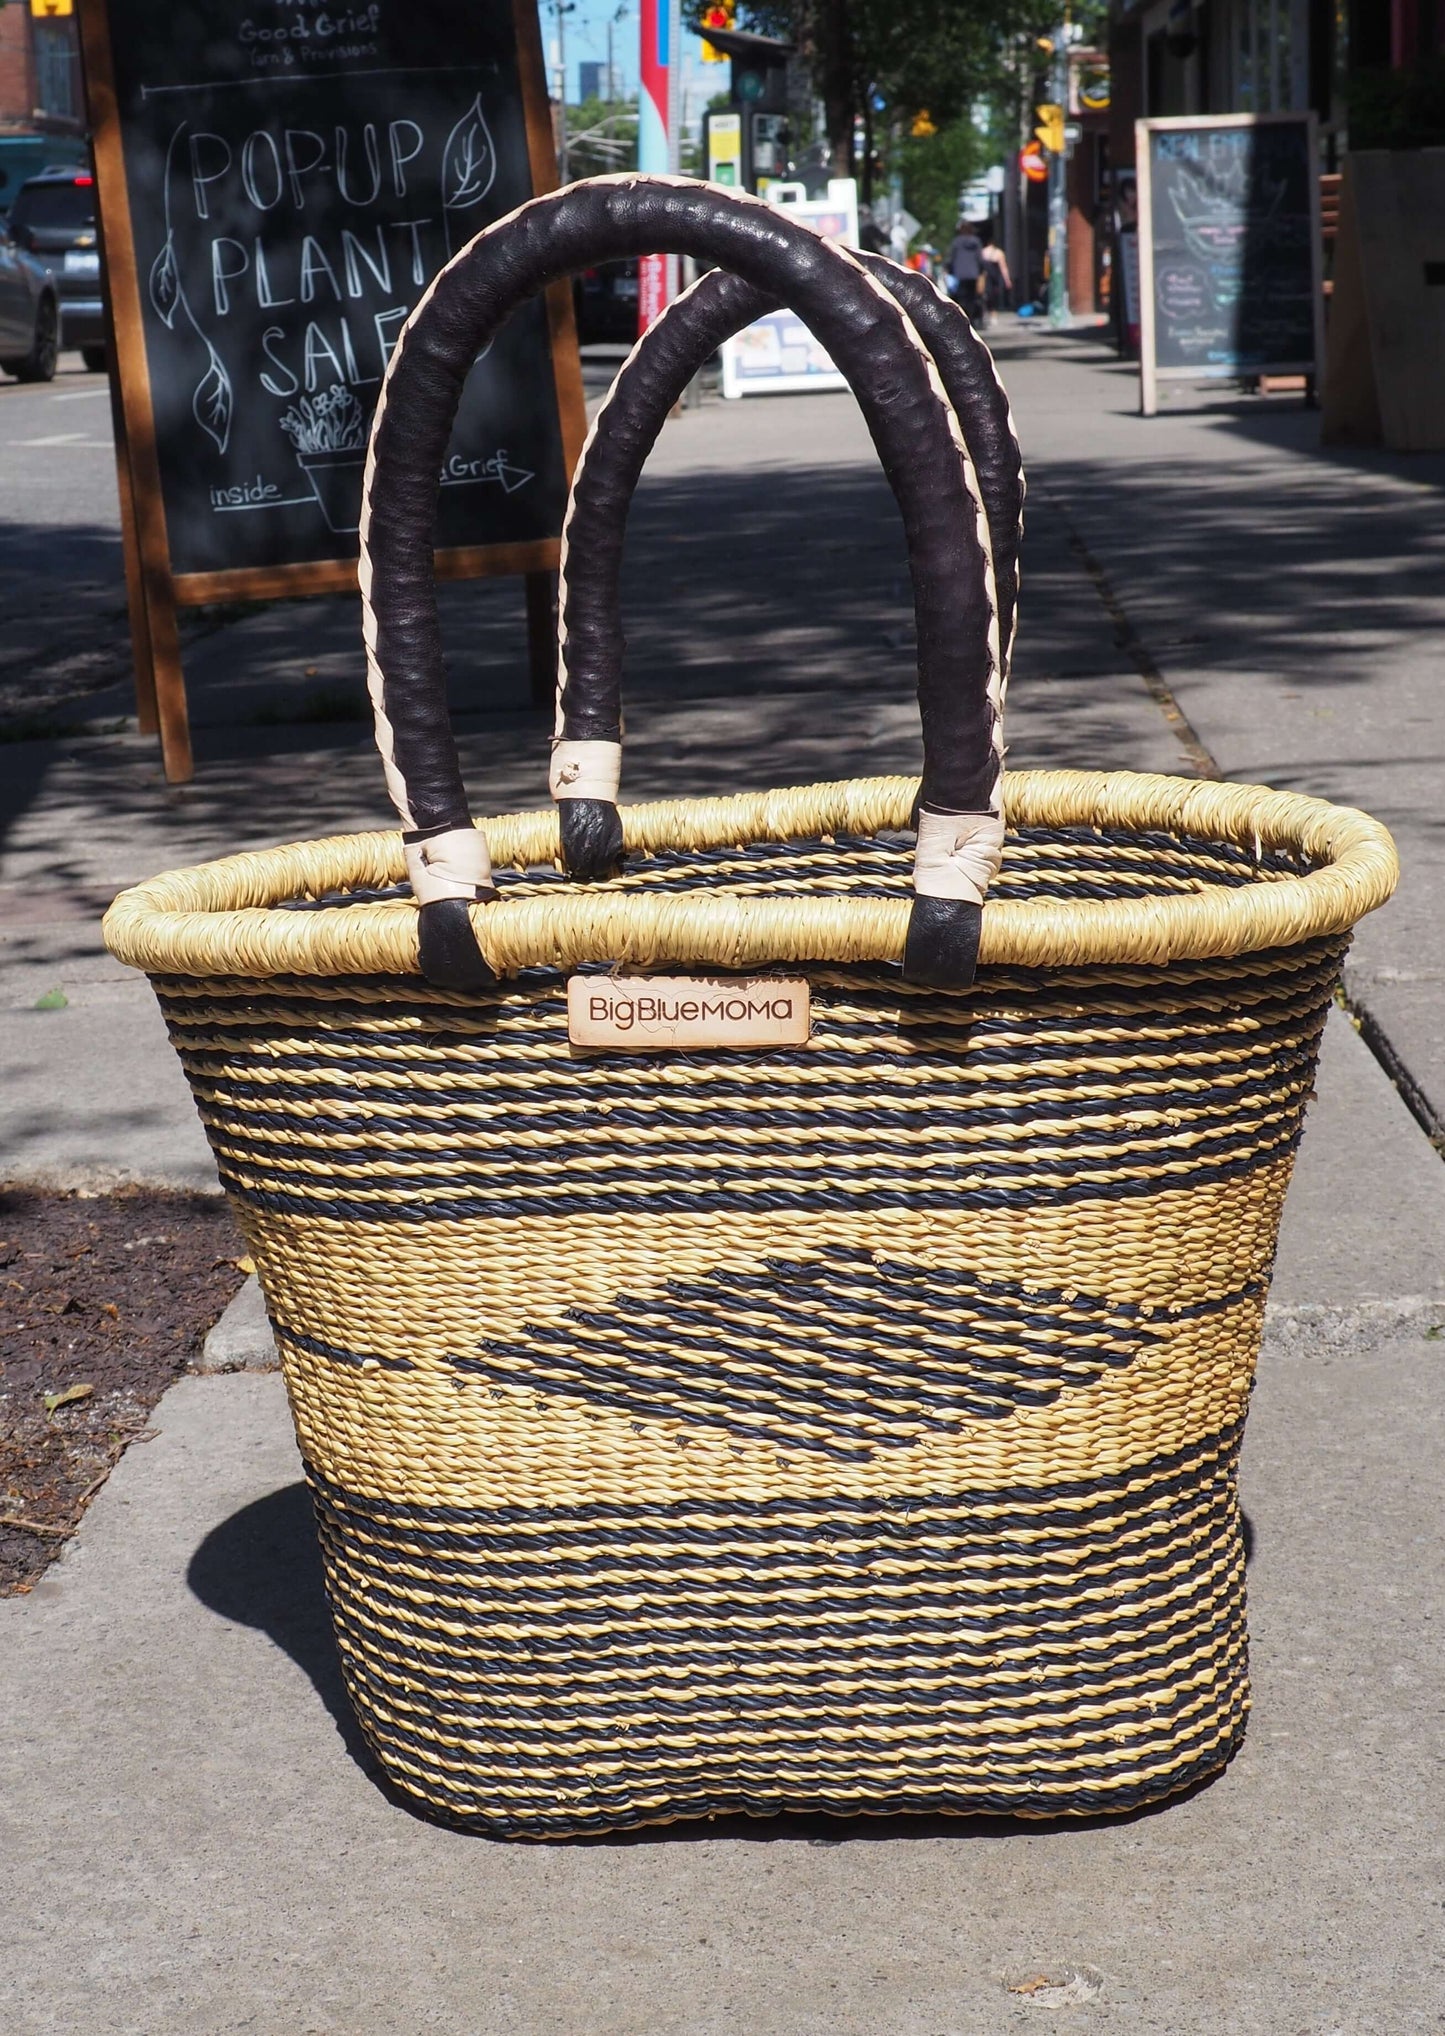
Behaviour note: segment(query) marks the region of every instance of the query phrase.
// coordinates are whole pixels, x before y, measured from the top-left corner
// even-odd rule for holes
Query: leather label
[[[789,978],[715,979],[684,977],[632,977],[589,974],[568,979],[568,1036],[573,1047],[630,1051],[771,1048],[806,1044],[811,1033],[810,988],[806,980]]]

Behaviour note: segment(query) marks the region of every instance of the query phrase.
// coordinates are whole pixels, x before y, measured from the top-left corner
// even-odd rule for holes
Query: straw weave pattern
[[[142,946],[229,1193],[258,1261],[315,1500],[344,1671],[364,1732],[390,1777],[436,1814],[506,1835],[558,1836],[737,1810],[1096,1812],[1153,1801],[1219,1768],[1239,1741],[1248,1705],[1241,1537],[1234,1476],[1282,1202],[1344,943],[1320,845],[1341,841],[1339,883],[1382,887],[1389,841],[1362,818],[1295,801],[1307,824],[1171,829],[1156,792],[1149,826],[1087,825],[1065,807],[1013,829],[992,913],[1236,912],[1268,925],[1270,892],[1323,900],[1312,937],[1215,957],[986,965],[967,994],[910,987],[880,961],[814,961],[812,1042],[762,1053],[576,1055],[567,1048],[564,972],[527,961],[485,994],[447,993],[375,960],[414,911],[388,855],[361,842],[343,879],[296,886],[293,849],[257,884],[253,857],[153,885],[211,887],[209,914],[121,900],[121,940]],[[609,912],[890,912],[908,893],[903,793],[870,829],[756,839],[726,826],[635,829],[626,873],[597,897]],[[236,905],[283,927],[277,949],[320,965],[266,973],[210,969]],[[495,913],[575,910],[576,890],[532,858],[519,820]]]

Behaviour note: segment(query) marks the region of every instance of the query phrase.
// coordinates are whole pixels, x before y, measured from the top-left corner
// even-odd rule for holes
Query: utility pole
[[[559,179],[562,184],[568,183],[568,142],[566,88],[565,17],[575,7],[575,0],[555,0],[556,41],[557,45],[559,82],[558,97],[558,141],[557,146]]]
[[[1048,207],[1049,288],[1048,295],[1048,312],[1051,325],[1057,328],[1065,324],[1070,316],[1067,289],[1067,247],[1068,225],[1066,181],[1067,146],[1049,154]],[[1066,20],[1054,32],[1050,87],[1052,102],[1068,116],[1068,28]]]
[[[888,190],[889,214],[889,253],[895,261],[902,261],[907,251],[906,236],[899,246],[900,232],[899,225],[904,209],[901,139],[902,135],[901,123],[895,115],[890,122],[889,135],[889,167]]]
[[[607,102],[610,110],[616,105],[618,97],[618,86],[614,55],[614,44],[615,30],[632,10],[633,0],[618,0],[618,4],[608,18],[606,27],[607,45]]]

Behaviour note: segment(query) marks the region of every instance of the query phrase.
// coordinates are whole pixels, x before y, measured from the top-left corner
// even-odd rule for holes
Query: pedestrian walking
[[[984,253],[982,239],[971,222],[961,219],[945,260],[950,294],[976,325],[979,317],[980,282],[983,272]]]
[[[993,239],[990,233],[985,232],[982,237],[982,259],[983,265],[981,294],[985,321],[994,314],[1007,308],[1013,289],[1011,274],[1005,253]]]

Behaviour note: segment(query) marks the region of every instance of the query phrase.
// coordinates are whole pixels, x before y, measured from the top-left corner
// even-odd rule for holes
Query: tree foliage
[[[636,105],[627,101],[609,102],[594,96],[567,107],[568,151],[568,177],[577,178],[635,169],[638,161]]]
[[[898,120],[906,131],[916,116],[927,112],[942,137],[977,98],[988,96],[1001,81],[1009,50],[1023,37],[1042,32],[1058,14],[1060,0],[747,0],[739,12],[745,27],[794,41],[824,108],[830,157],[836,175],[869,170],[855,158],[855,128],[862,123],[866,150],[875,132]],[[965,143],[956,133],[951,144],[956,153]]]
[[[960,191],[998,158],[989,141],[967,113],[929,135],[916,137],[906,132],[899,149],[904,205],[919,221],[918,239],[942,250],[948,246],[957,223]]]

